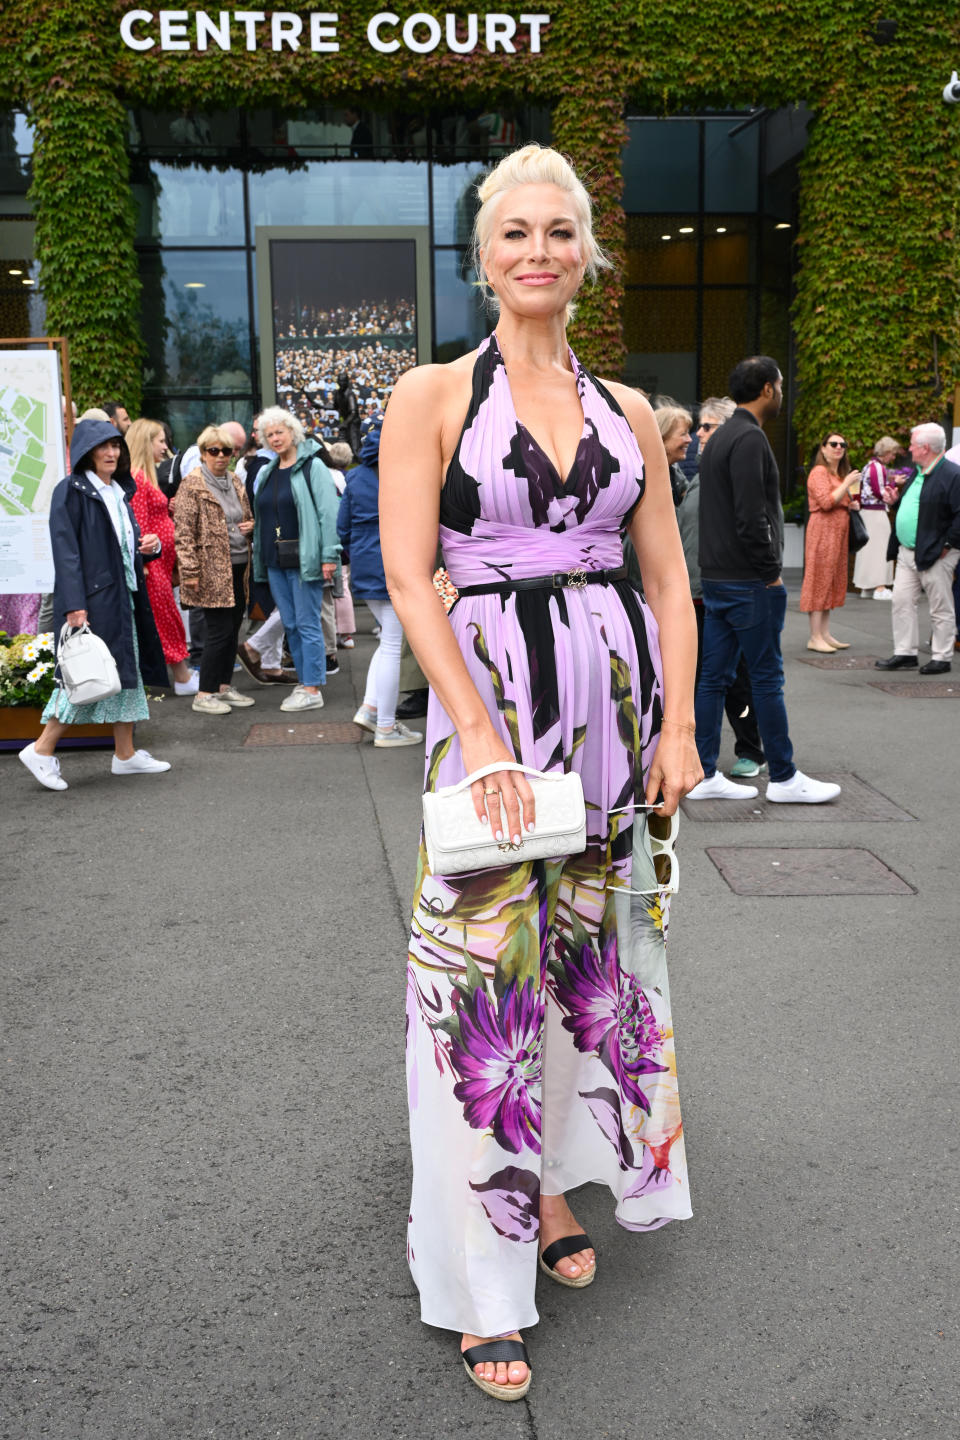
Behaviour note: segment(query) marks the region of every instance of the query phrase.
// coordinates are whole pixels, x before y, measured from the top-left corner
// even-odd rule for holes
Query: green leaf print
[[[521,747],[516,704],[506,696],[501,674],[499,669],[491,659],[479,624],[473,621],[469,628],[475,629],[474,649],[475,653],[490,675],[496,699],[497,707],[505,721],[515,756],[519,761],[521,754]]]
[[[618,654],[610,653],[610,663],[612,675],[611,695],[617,719],[618,732],[623,745],[633,760],[639,757],[641,749],[640,727],[633,699],[631,678],[629,666]]]
[[[506,928],[495,975],[495,992],[499,997],[511,980],[516,980],[519,986],[531,979],[535,987],[539,987],[540,961],[540,939],[537,921],[538,911],[528,905],[524,910],[516,914]]]
[[[471,994],[478,989],[485,990],[485,977],[467,949],[467,930],[464,926],[464,953],[467,984]]]
[[[441,763],[449,752],[455,736],[451,734],[442,740],[437,741],[432,750],[426,779],[425,790],[432,793],[435,789]]]

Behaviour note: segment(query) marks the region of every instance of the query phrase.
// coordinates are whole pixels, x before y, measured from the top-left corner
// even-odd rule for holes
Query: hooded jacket
[[[380,542],[379,517],[379,479],[378,472],[380,429],[376,428],[368,432],[361,445],[361,464],[346,475],[346,490],[340,500],[337,529],[350,558],[350,588],[355,597],[363,599],[388,599]]]
[[[59,481],[51,497],[49,524],[55,572],[54,595],[54,634],[58,637],[68,612],[86,610],[91,630],[107,644],[116,663],[123,689],[135,689],[139,675],[147,685],[169,686],[166,664],[145,585],[144,558],[138,553],[141,532],[129,503],[136,484],[129,475],[119,474],[115,477],[121,488],[134,536],[133,566],[138,588],[131,594],[127,589],[122,551],[105,501],[86,475],[85,457],[100,443],[121,438],[113,425],[106,421],[84,420],[76,425],[70,447],[71,475]]]
[[[306,582],[323,582],[322,565],[327,562],[339,565],[340,544],[336,537],[336,524],[338,497],[333,479],[318,453],[318,447],[311,441],[300,442],[291,472],[291,488],[297,512],[299,536],[300,578]],[[259,498],[277,466],[279,457],[275,455],[256,475],[254,483],[254,517],[256,524],[253,539],[253,573],[256,581],[266,581],[267,575],[262,557],[260,504]]]

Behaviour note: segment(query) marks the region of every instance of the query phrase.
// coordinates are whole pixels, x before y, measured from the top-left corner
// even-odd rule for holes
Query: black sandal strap
[[[471,1369],[475,1369],[478,1364],[504,1362],[508,1363],[521,1362],[531,1369],[528,1353],[523,1341],[500,1339],[473,1346],[461,1352],[463,1358]]]
[[[562,1238],[554,1242],[541,1253],[541,1259],[548,1269],[554,1269],[558,1260],[566,1258],[583,1250],[594,1248],[588,1236],[584,1232]]]

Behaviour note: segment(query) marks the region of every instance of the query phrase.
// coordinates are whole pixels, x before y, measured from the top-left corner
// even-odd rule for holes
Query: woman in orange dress
[[[198,692],[198,676],[187,663],[189,653],[182,616],[174,595],[172,579],[176,560],[174,523],[170,514],[167,497],[159,488],[156,467],[167,449],[162,424],[140,418],[130,426],[125,438],[130,452],[131,469],[137,487],[130,504],[142,531],[159,535],[163,547],[159,559],[147,569],[146,588],[166,661],[173,673],[175,694],[192,695]]]
[[[847,587],[849,546],[849,509],[859,507],[850,494],[860,482],[860,472],[851,470],[845,440],[837,432],[831,432],[818,448],[807,482],[809,514],[805,544],[805,565],[799,610],[809,614],[810,632],[807,649],[827,654],[850,647],[844,642],[836,640],[829,631],[830,611],[844,605]]]

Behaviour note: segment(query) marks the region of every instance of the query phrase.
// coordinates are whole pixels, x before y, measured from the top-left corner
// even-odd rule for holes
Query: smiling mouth
[[[516,277],[518,282],[526,284],[544,284],[553,282],[558,278],[554,273],[539,272],[537,273],[524,274]]]

